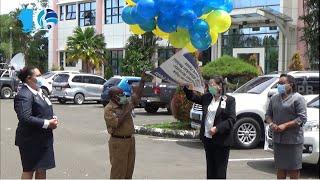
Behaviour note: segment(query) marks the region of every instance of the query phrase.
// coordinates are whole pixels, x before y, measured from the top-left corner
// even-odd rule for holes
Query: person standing
[[[277,169],[277,179],[285,179],[288,174],[291,179],[298,179],[300,176],[300,171],[299,171],[302,167],[302,157],[304,136],[303,133],[303,126],[307,119],[306,108],[306,104],[305,100],[301,94],[295,92],[296,87],[296,83],[294,77],[283,73],[280,77],[277,88],[279,93],[271,97],[268,108],[266,114],[266,123],[268,123],[273,133],[274,155],[275,165]]]
[[[52,130],[57,128],[58,124],[58,120],[56,116],[54,116],[52,105],[49,99],[42,92],[40,87],[43,82],[40,71],[36,68],[28,67],[24,67],[20,72],[18,76],[20,80],[24,83],[21,89],[15,97],[14,102],[14,108],[19,121],[16,131],[15,145],[19,147],[23,171],[21,177],[23,179],[32,179],[35,173],[35,179],[46,179],[46,170],[50,169],[55,167],[55,162],[53,144],[53,134]]]
[[[134,126],[132,112],[133,108],[139,104],[144,86],[145,80],[145,74],[143,74],[137,90],[133,94],[130,98],[126,97],[122,89],[115,86],[110,88],[109,93],[110,98],[110,102],[106,106],[104,112],[104,117],[108,132],[111,136],[108,143],[109,145],[109,154],[111,166],[110,179],[131,179],[134,171],[135,157],[135,149]]]
[[[225,88],[224,81],[222,77],[215,77],[209,81],[208,86],[208,91],[203,95],[199,96],[193,93],[193,87],[191,84],[188,88],[184,86],[184,91],[188,100],[198,104],[201,104],[203,109],[203,113],[199,137],[202,141],[204,146],[206,156],[207,170],[207,179],[225,179],[226,177],[230,148],[233,142],[232,137],[232,130],[236,119],[235,106],[236,105],[235,100],[233,97],[225,94]]]

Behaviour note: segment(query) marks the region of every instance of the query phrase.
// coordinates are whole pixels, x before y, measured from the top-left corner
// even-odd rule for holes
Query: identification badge
[[[220,107],[223,109],[227,108],[226,107],[226,101],[222,101]]]

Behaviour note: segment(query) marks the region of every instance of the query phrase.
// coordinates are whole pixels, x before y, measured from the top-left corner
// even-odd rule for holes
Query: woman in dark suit
[[[226,177],[227,168],[229,156],[230,147],[232,144],[232,130],[236,119],[235,106],[235,99],[231,96],[225,94],[225,90],[224,80],[220,77],[215,77],[209,81],[208,86],[208,92],[201,96],[197,96],[197,95],[193,93],[193,87],[184,87],[184,91],[188,100],[195,102],[193,103],[201,104],[203,109],[203,115],[200,132],[199,136],[202,141],[204,145],[206,155],[207,169],[207,179],[225,179]]]
[[[34,174],[36,179],[46,179],[46,170],[55,167],[55,163],[53,145],[53,135],[52,130],[57,128],[58,122],[57,117],[54,116],[51,102],[42,92],[40,88],[43,82],[40,71],[36,68],[25,67],[20,72],[18,77],[24,84],[14,100],[14,107],[19,121],[17,126],[15,143],[19,148],[23,170],[21,178],[24,179],[32,179]]]

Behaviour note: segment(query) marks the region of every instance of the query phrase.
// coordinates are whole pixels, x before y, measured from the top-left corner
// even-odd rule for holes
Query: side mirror
[[[271,89],[268,93],[268,98],[270,98],[275,94],[277,93],[277,89]]]

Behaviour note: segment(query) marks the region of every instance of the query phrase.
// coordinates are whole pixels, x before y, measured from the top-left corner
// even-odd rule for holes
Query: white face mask
[[[36,77],[36,85],[39,89],[40,88],[45,84],[45,79],[44,78],[40,76],[41,77]]]

